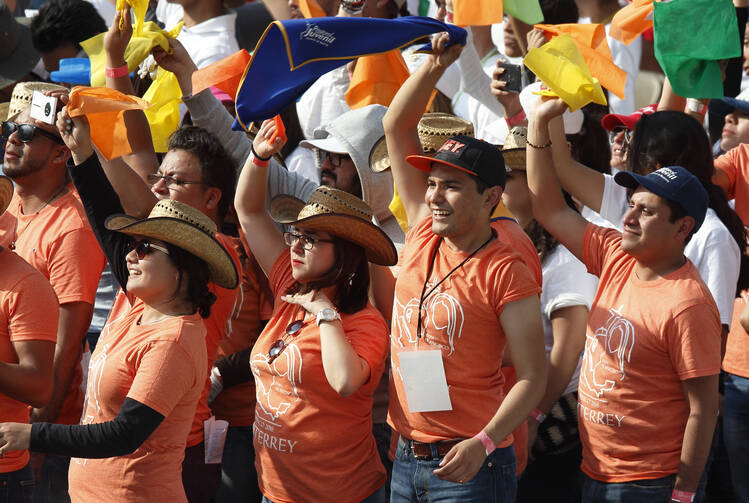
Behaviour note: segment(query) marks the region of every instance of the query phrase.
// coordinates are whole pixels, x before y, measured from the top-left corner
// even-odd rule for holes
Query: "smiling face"
[[[730,150],[743,143],[749,143],[749,112],[737,108],[727,115],[726,114],[724,125],[722,132],[720,148],[725,152]]]
[[[167,254],[151,246],[146,254],[139,258],[138,254],[134,248],[125,257],[129,274],[126,285],[127,291],[150,305],[155,305],[162,301],[172,299],[176,294],[179,284],[179,272]],[[154,239],[135,235],[134,242],[145,240],[152,244],[167,249],[167,243]]]
[[[335,262],[335,245],[332,241],[333,237],[329,233],[293,228],[291,233],[302,237],[302,239],[293,237],[290,246],[290,257],[292,269],[292,275],[294,279],[304,284],[318,279],[325,275],[333,266]],[[309,242],[309,237],[314,242],[309,250],[305,249],[303,241]]]

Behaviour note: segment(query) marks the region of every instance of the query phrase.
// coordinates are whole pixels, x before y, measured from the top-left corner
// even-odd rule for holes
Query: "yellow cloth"
[[[299,8],[305,18],[311,18],[326,17],[324,10],[320,7],[316,0],[299,0]]]
[[[489,25],[503,22],[503,4],[502,0],[454,0],[453,7],[453,21],[456,25],[463,26],[472,26]]]
[[[159,68],[156,78],[143,97],[153,105],[145,111],[149,124],[155,152],[162,153],[167,151],[168,138],[179,126],[180,115],[179,108],[182,92],[176,77],[172,72]]]
[[[644,32],[653,27],[653,11],[654,9],[653,0],[634,0],[632,3],[619,10],[614,16],[611,22],[609,33],[611,37],[628,45]]]
[[[625,84],[627,77],[627,73],[614,63],[607,40],[604,26],[600,24],[562,24],[556,25],[538,24],[533,27],[543,30],[549,40],[561,34],[567,34],[571,36],[584,59],[591,74],[600,81],[602,85],[622,99],[625,99]]]
[[[159,46],[166,51],[171,52],[168,39],[177,37],[182,27],[182,21],[170,31],[161,30],[154,22],[145,22],[140,34],[136,36],[135,31],[125,51],[124,56],[130,72],[134,71],[141,62],[149,55],[153,48]],[[95,87],[105,86],[106,81],[105,73],[106,63],[106,57],[103,44],[105,32],[79,43],[90,59],[91,65],[91,85]]]
[[[151,105],[145,100],[134,96],[126,95],[118,91],[103,87],[94,88],[82,86],[76,86],[71,90],[67,107],[68,112],[71,117],[87,116],[90,126],[91,141],[108,160],[117,157],[133,152],[127,137],[123,115],[126,110],[145,110]]]
[[[558,96],[574,111],[589,103],[593,102],[603,105],[607,104],[605,96],[598,80],[592,77],[588,68],[574,41],[570,35],[565,34],[556,37],[541,47],[531,49],[522,61],[549,89],[539,94],[550,96]]]
[[[350,108],[355,109],[374,104],[389,106],[397,91],[410,75],[409,71],[400,52],[398,49],[384,53],[365,56],[358,59],[345,97]]]
[[[393,197],[389,205],[389,209],[396,219],[397,222],[405,234],[408,232],[408,220],[406,212],[401,199],[400,198],[397,189],[394,183],[393,190]]]
[[[140,35],[144,24],[145,17],[149,4],[149,0],[117,0],[116,7],[116,11],[122,11],[126,9],[128,5],[132,8],[134,16],[134,28],[133,33],[136,35]],[[123,19],[121,17],[119,29],[123,30]]]
[[[516,219],[509,209],[504,205],[501,200],[495,209],[491,216],[491,219],[500,218],[510,218],[516,221]]]

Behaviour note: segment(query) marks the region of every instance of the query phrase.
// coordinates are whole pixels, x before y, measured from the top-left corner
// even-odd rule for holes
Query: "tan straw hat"
[[[12,198],[14,191],[13,182],[12,184],[11,179],[5,176],[0,176],[0,216],[4,213],[8,206]]]
[[[508,170],[526,170],[526,150],[527,128],[520,126],[515,126],[510,131],[501,150],[505,161],[505,165]]]
[[[362,200],[346,192],[326,186],[320,186],[312,192],[307,203],[292,196],[284,195],[276,196],[271,202],[270,215],[277,222],[301,228],[325,232],[360,246],[365,250],[368,260],[373,263],[388,266],[395,265],[397,261],[397,253],[395,247],[387,234],[371,222],[373,213],[370,207]]]
[[[41,91],[39,92],[58,90],[69,91],[66,87],[54,84],[42,82],[19,82],[13,89],[12,95],[6,120],[15,116],[30,106],[34,91]]]
[[[182,202],[167,199],[158,201],[145,220],[122,214],[111,215],[105,222],[106,228],[126,234],[143,236],[157,239],[179,247],[204,260],[209,268],[212,282],[221,287],[232,289],[238,285],[238,273],[235,265],[227,250],[214,238],[217,231],[216,224],[202,212]]]
[[[417,129],[418,134],[424,153],[430,153],[438,151],[442,144],[451,137],[461,135],[474,137],[474,128],[471,122],[451,114],[437,112],[439,113],[425,113],[420,120]],[[375,144],[370,154],[370,165],[375,172],[380,172],[390,168],[390,161],[384,137]]]
[[[8,113],[10,105],[10,102],[6,102],[4,103],[0,103],[0,122],[5,121],[6,121],[8,117]]]

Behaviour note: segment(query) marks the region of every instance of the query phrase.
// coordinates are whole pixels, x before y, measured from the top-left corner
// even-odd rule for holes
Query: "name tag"
[[[403,351],[398,353],[401,374],[404,385],[409,413],[421,412],[450,411],[452,407],[442,358],[442,352],[438,350],[426,350],[424,351]]]

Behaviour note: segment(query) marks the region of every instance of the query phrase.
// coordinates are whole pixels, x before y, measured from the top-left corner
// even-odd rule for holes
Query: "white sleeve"
[[[606,25],[607,40],[612,54],[613,62],[626,72],[625,97],[623,100],[609,92],[609,106],[611,113],[627,115],[634,113],[635,109],[636,82],[639,72],[640,63],[642,52],[642,36],[638,37],[632,42],[628,46],[608,35],[610,25]]]
[[[460,72],[460,90],[472,97],[492,112],[500,117],[504,117],[504,108],[491,93],[491,79],[485,72],[474,44],[471,30],[469,28],[469,40],[460,55],[457,61],[457,65]]]
[[[614,180],[613,176],[604,173],[604,191],[602,197],[599,215],[606,220],[613,224],[616,228],[621,230],[621,224],[623,217],[627,210],[628,204],[626,188],[617,184]]]
[[[548,264],[544,266],[543,277],[542,308],[545,316],[550,319],[553,312],[559,309],[578,305],[582,305],[589,309],[594,299],[598,282],[596,277],[588,273],[583,263],[576,258],[564,247],[560,244],[547,260]]]

